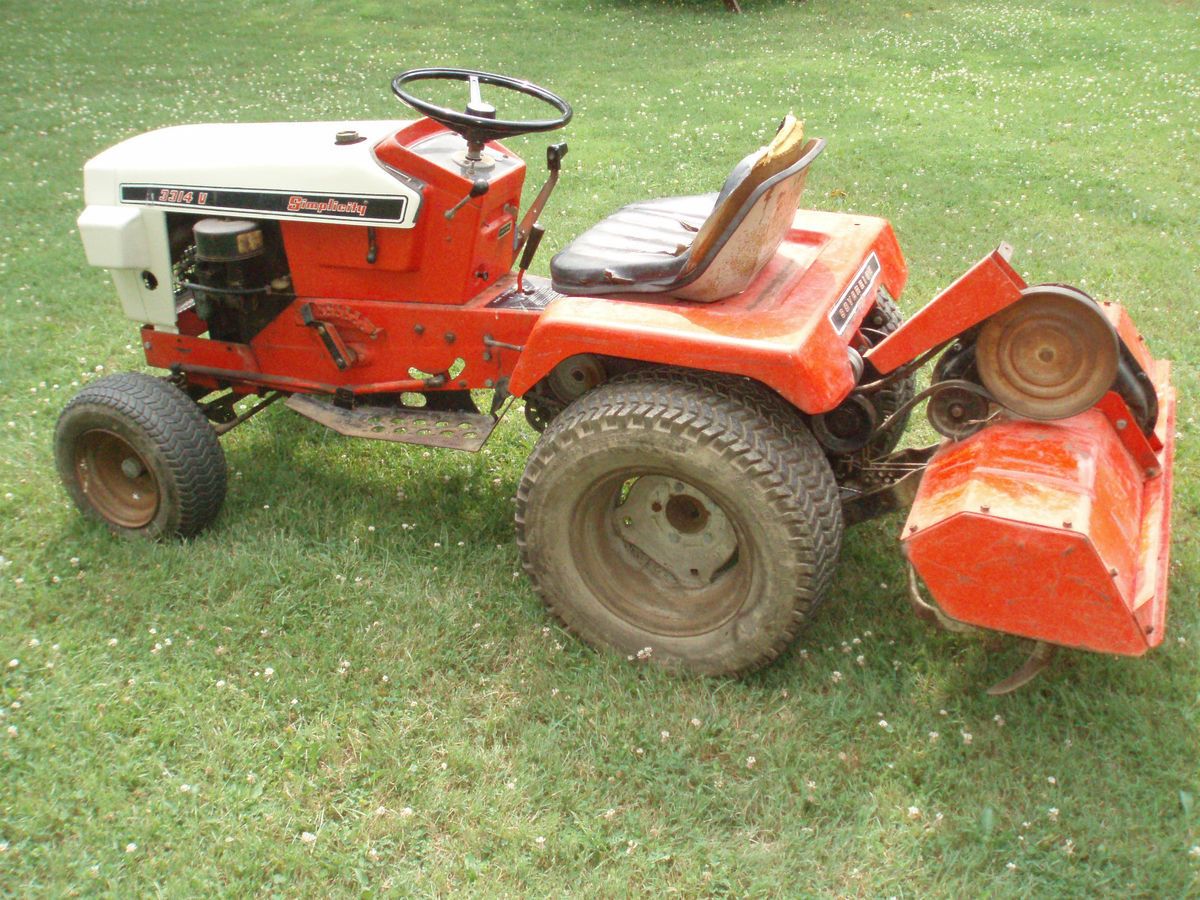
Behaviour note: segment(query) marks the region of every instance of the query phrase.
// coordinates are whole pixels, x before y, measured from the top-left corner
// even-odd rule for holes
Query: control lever
[[[460,201],[444,213],[446,220],[451,220],[463,206],[472,199],[479,197],[487,193],[490,188],[490,183],[485,179],[481,178],[474,181],[470,190]]]
[[[544,228],[536,221],[531,227],[529,236],[519,263],[516,286],[518,292],[524,293],[523,278],[525,273],[537,251],[545,232]]]
[[[519,251],[528,238],[559,178],[562,158],[568,153],[568,145],[563,142],[547,146],[547,164],[549,172],[548,178],[527,211],[514,235],[514,252]]]

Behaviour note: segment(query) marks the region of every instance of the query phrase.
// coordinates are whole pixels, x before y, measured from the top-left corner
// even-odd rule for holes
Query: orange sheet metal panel
[[[748,376],[765,383],[805,412],[817,414],[836,407],[854,387],[855,378],[846,349],[875,299],[880,284],[898,298],[908,272],[890,224],[879,218],[801,210],[780,249],[743,293],[710,304],[644,295],[594,297],[562,296],[553,301],[539,319],[512,376],[510,391],[520,397],[562,360],[577,353],[593,353]],[[869,288],[835,325],[833,310],[846,290],[869,271]]]
[[[898,329],[866,353],[864,357],[881,374],[886,374],[914,360],[922,354],[956,337],[993,314],[1017,301],[1026,284],[1008,262],[1013,248],[1002,243],[997,249],[977,263],[914,315]]]
[[[1150,477],[1127,451],[1107,418],[1096,409],[1059,422],[1008,421],[994,425],[963,441],[943,445],[929,465],[902,535],[905,553],[942,609],[955,619],[985,628],[1068,646],[1124,655],[1140,655],[1163,640],[1170,531],[1170,497],[1175,403],[1165,363],[1154,368],[1162,409],[1159,425],[1167,440],[1159,456],[1161,472]]]

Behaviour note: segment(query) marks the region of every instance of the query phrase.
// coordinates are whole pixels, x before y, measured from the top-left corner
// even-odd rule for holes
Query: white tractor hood
[[[410,123],[398,121],[346,121],[313,123],[215,124],[176,126],[135,136],[104,151],[85,164],[85,203],[102,207],[130,205],[221,215],[373,224],[410,229],[415,223],[420,202],[420,185],[381,165],[374,156],[374,146]],[[339,131],[359,133],[364,140],[340,144],[334,142]]]

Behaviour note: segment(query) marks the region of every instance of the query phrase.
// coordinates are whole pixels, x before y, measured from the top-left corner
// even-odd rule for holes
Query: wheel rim
[[[1071,291],[1046,289],[1030,294],[989,320],[979,335],[976,357],[980,379],[998,401],[1020,415],[1035,419],[1064,419],[1090,408],[1104,395],[1116,377],[1119,352],[1115,331],[1094,302]]]
[[[738,520],[726,512],[726,507],[694,484],[667,472],[625,469],[605,475],[580,495],[572,515],[570,543],[578,572],[596,598],[614,614],[639,630],[664,636],[681,637],[707,633],[736,616],[749,595],[753,567]]]
[[[75,474],[82,491],[94,508],[107,520],[122,527],[139,529],[152,521],[158,510],[160,499],[159,485],[143,456],[124,438],[108,430],[95,429],[82,434],[76,446],[74,461]]]

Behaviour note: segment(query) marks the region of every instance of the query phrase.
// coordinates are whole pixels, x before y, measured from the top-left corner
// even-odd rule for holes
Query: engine
[[[214,340],[247,343],[288,306],[294,296],[277,223],[225,218],[205,218],[181,222],[174,230],[173,248],[179,247],[177,255],[173,252],[177,299],[186,303],[190,291],[196,315],[208,325],[209,336]]]

